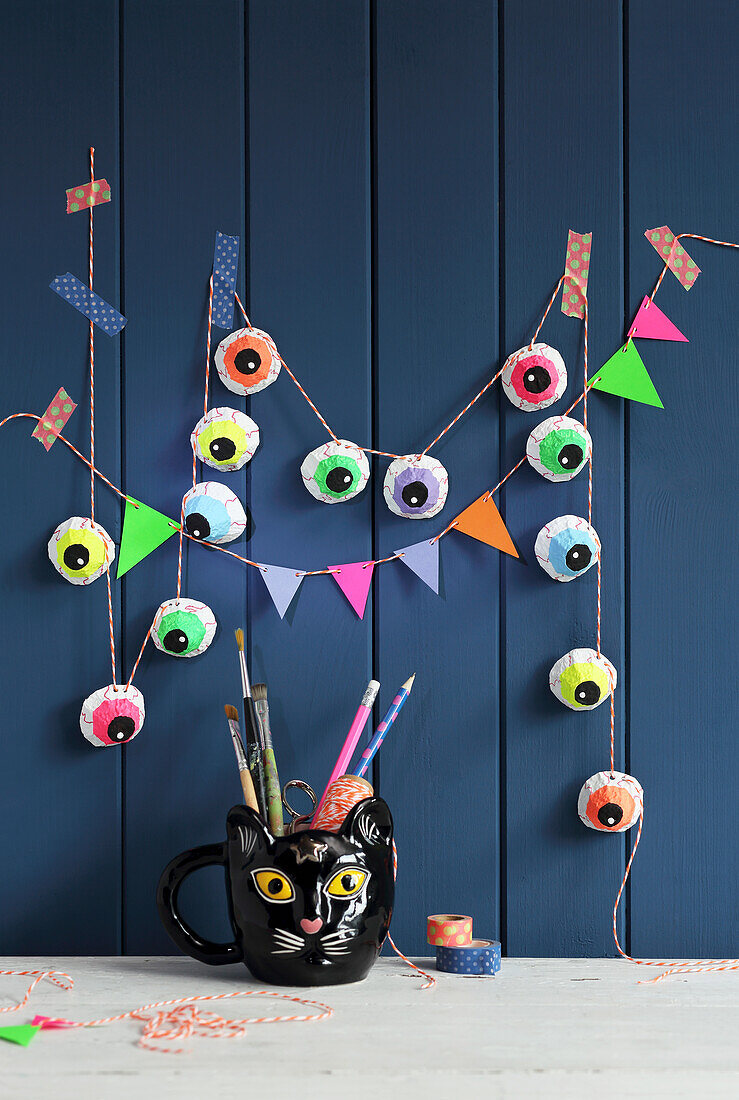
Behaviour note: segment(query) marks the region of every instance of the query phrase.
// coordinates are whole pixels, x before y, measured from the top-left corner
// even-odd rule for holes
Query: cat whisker
[[[275,939],[280,938],[284,940],[302,945],[304,942],[304,938],[281,928],[274,931],[273,935]]]
[[[320,941],[322,944],[338,942],[339,943],[343,942],[352,938],[351,934],[346,932],[341,931],[339,932],[333,932],[321,937]]]
[[[298,953],[301,949],[298,947],[292,947],[288,948],[275,949],[271,952],[273,955],[288,954],[292,955]]]

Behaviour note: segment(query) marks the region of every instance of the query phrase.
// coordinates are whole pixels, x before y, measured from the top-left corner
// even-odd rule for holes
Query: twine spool
[[[329,831],[336,831],[343,823],[347,815],[355,804],[375,794],[372,786],[366,779],[350,774],[346,774],[339,777],[330,785],[321,810],[312,823],[312,829],[323,829]]]

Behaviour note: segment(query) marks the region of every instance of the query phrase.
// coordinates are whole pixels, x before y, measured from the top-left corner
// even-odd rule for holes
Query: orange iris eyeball
[[[618,772],[599,772],[589,778],[581,789],[578,800],[578,814],[583,824],[592,829],[604,832],[622,832],[631,828],[638,820],[641,814],[643,805],[643,790],[639,782],[632,776]]]
[[[215,353],[215,363],[218,374],[224,385],[232,392],[242,395],[253,395],[263,390],[274,382],[278,376],[281,368],[281,363],[274,340],[264,331],[254,328],[243,328],[235,331],[221,341]]]

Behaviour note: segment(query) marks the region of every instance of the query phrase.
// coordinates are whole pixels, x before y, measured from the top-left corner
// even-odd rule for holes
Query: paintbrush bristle
[[[267,685],[263,683],[256,683],[252,685],[252,693],[255,701],[267,701]]]
[[[224,708],[226,716],[229,720],[236,721],[238,722],[239,715],[236,707],[232,705],[225,705]]]
[[[244,652],[244,633],[243,629],[239,628],[235,630],[235,634],[238,648],[240,652]]]

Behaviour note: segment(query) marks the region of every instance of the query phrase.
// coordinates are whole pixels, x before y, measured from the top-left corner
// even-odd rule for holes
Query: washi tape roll
[[[472,940],[472,918],[466,915],[446,914],[436,914],[427,917],[427,943],[438,947],[459,946],[469,945]]]
[[[500,971],[501,965],[501,945],[498,941],[473,940],[466,946],[438,946],[436,952],[437,970],[449,973],[464,975],[493,975]]]

